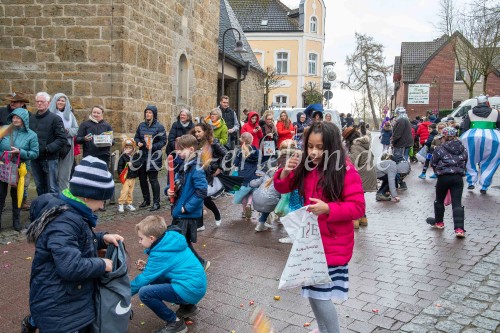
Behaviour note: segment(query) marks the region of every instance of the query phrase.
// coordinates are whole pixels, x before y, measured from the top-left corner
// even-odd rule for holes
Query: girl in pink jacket
[[[288,160],[284,168],[280,169],[275,173],[274,180],[275,189],[281,193],[287,193],[297,189],[304,200],[304,204],[309,206],[308,210],[318,216],[318,222],[328,266],[332,283],[302,287],[302,295],[309,299],[310,303],[318,324],[319,332],[324,333],[340,332],[339,324],[335,308],[332,299],[347,300],[348,284],[348,269],[347,265],[352,256],[354,241],[354,230],[353,221],[362,217],[365,212],[365,202],[361,179],[355,168],[349,160],[342,145],[340,131],[333,123],[317,122],[311,125],[304,137],[304,147],[302,153],[295,155]]]

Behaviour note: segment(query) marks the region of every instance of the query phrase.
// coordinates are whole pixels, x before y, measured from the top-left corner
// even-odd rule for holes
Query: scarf
[[[92,115],[89,115],[89,120],[95,123],[99,123],[99,121],[97,121],[94,117],[93,119]]]
[[[216,122],[212,122],[210,116],[210,115],[205,118],[205,122],[210,125],[211,125],[213,130],[220,128],[222,126],[221,122],[221,119],[217,120]]]
[[[184,123],[180,121],[178,122],[185,128],[186,128],[190,125],[190,121],[188,121]]]
[[[92,211],[85,203],[85,202],[80,199],[76,197],[71,193],[69,189],[65,189],[59,196],[60,199],[64,201],[73,208],[79,212],[84,219],[88,221],[91,227],[96,227],[98,218]]]

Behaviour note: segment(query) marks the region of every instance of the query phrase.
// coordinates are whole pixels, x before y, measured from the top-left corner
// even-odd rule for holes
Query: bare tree
[[[269,105],[269,95],[271,91],[281,86],[281,81],[284,77],[277,71],[277,69],[271,66],[267,66],[265,71],[264,82],[263,84],[264,86],[265,97],[264,101],[266,110]]]
[[[353,54],[346,57],[346,65],[349,71],[348,80],[340,82],[342,88],[347,88],[354,91],[359,91],[365,87],[371,111],[374,125],[378,129],[378,118],[376,114],[375,108],[372,95],[372,86],[374,82],[388,75],[390,71],[390,66],[384,65],[385,59],[383,55],[383,45],[375,42],[373,38],[367,35],[355,33],[356,43],[356,48]]]

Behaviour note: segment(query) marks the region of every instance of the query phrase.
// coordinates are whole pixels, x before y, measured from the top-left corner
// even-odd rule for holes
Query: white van
[[[456,109],[452,111],[453,112],[447,116],[449,117],[453,117],[455,120],[457,124],[461,124],[463,117],[467,115],[468,111],[474,107],[477,106],[477,100],[478,99],[474,98],[473,99],[469,99],[462,102]],[[500,96],[495,96],[491,97],[487,97],[490,104],[490,107],[494,109],[500,110]]]
[[[297,122],[297,113],[300,112],[304,112],[305,108],[275,108],[274,110],[273,108],[274,114],[274,118],[276,121],[279,120],[279,115],[282,111],[286,111],[290,120],[293,122]],[[341,129],[341,125],[339,113],[337,110],[329,109],[324,109],[324,115],[328,113],[331,114],[332,118],[332,122],[338,126],[340,130]]]

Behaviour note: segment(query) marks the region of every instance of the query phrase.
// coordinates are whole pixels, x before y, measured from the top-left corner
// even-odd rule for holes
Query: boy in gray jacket
[[[376,201],[390,201],[399,202],[400,198],[398,197],[396,185],[397,180],[397,176],[403,177],[407,175],[411,170],[410,165],[402,156],[395,156],[387,154],[384,154],[381,161],[376,165],[377,178],[382,180],[382,184],[377,192],[376,197]],[[389,190],[391,194],[391,197],[386,196],[385,193]]]

